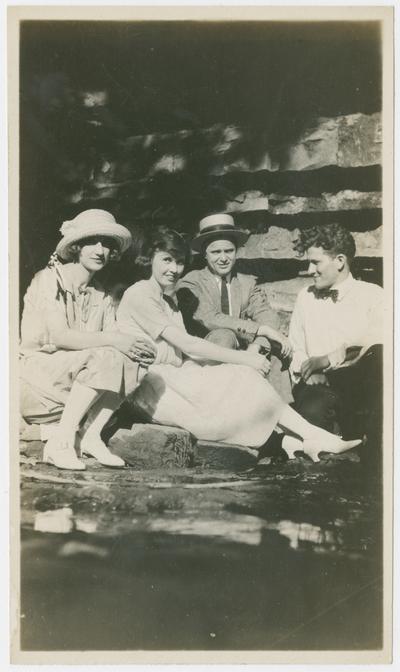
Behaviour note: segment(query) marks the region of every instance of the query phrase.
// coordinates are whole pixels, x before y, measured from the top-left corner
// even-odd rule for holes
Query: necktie
[[[337,302],[339,294],[338,289],[324,289],[320,290],[314,287],[315,286],[310,286],[308,289],[309,292],[313,293],[316,299],[321,299],[325,300],[330,299],[334,302]]]
[[[229,315],[230,311],[229,310],[229,298],[228,293],[227,282],[225,277],[221,277],[221,312],[224,314]]]

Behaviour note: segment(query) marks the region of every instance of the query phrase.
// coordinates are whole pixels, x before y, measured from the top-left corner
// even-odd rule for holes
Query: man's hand
[[[307,381],[312,374],[320,372],[326,369],[330,365],[329,361],[328,356],[315,356],[308,359],[302,364],[301,369],[301,376],[304,381]]]

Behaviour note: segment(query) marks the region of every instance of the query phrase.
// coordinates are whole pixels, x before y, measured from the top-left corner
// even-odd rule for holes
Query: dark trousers
[[[383,410],[383,357],[382,346],[377,345],[370,348],[357,364],[327,373],[329,387],[324,385],[308,385],[302,382],[295,386],[293,390],[294,402],[293,406],[306,420],[329,431],[338,431],[346,438],[354,438],[366,434],[368,439],[381,440],[382,434]]]
[[[301,382],[294,387],[293,392],[294,401],[292,405],[295,410],[311,423],[332,432],[339,433],[346,439],[367,437],[368,443],[373,449],[374,457],[379,457],[383,430],[383,350],[381,344],[370,348],[358,363],[351,366],[328,373],[329,386],[320,384],[311,385]],[[274,432],[260,451],[258,457],[282,455],[282,435]],[[364,451],[369,457],[372,451]]]

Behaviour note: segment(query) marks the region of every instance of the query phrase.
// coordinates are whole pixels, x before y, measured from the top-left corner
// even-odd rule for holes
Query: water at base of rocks
[[[351,459],[327,459],[316,465],[300,458],[284,464],[231,471],[203,466],[166,472],[105,469],[88,459],[86,472],[62,472],[46,465],[24,464],[22,468],[21,648],[26,651],[167,650],[335,650],[380,649],[382,642],[381,484],[379,476]]]

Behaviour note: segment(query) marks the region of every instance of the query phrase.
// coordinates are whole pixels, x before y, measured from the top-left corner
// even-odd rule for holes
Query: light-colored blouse
[[[126,290],[122,298],[117,311],[117,327],[121,332],[141,335],[145,334],[152,339],[157,349],[157,354],[154,364],[170,364],[180,367],[183,361],[182,352],[162,338],[163,331],[169,326],[185,330],[182,317],[172,297],[163,294],[156,280],[151,279],[138,282]]]
[[[63,272],[63,267],[57,264],[53,267],[48,267],[36,273],[24,297],[24,307],[21,325],[21,355],[28,355],[38,351],[51,352],[56,349],[51,342],[49,327],[52,317],[57,317],[58,322],[63,321],[66,328],[89,332],[112,331],[116,329],[116,310],[113,300],[95,280],[82,291],[75,292],[67,273]]]

